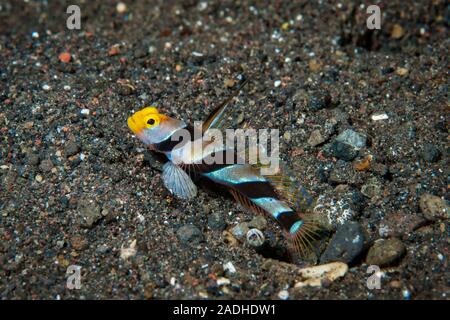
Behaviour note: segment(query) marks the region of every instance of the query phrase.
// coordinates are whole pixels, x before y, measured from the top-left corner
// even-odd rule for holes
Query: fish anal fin
[[[267,213],[264,210],[257,206],[253,203],[247,197],[232,189],[230,189],[230,192],[235,200],[239,203],[244,207],[248,209],[257,214],[261,214],[263,215]]]

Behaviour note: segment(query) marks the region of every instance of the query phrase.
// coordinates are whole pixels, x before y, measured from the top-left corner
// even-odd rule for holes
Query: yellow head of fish
[[[178,129],[185,127],[184,122],[169,117],[160,113],[156,107],[150,106],[151,107],[146,107],[141,110],[136,112],[127,119],[128,126],[136,136],[146,144],[154,144],[162,142],[170,137]]]

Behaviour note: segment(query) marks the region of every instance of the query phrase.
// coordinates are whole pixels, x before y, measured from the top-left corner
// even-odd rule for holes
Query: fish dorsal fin
[[[191,199],[197,195],[197,188],[196,186],[188,174],[181,168],[175,164],[169,161],[164,164],[163,169],[162,176],[163,182],[166,188],[172,193],[176,196],[182,199]]]
[[[246,78],[240,85],[232,94],[229,98],[224,101],[211,112],[203,123],[202,130],[203,134],[206,131],[211,128],[222,129],[225,121],[230,115],[233,110],[229,107],[230,103],[239,93],[246,84],[247,84],[248,80]]]

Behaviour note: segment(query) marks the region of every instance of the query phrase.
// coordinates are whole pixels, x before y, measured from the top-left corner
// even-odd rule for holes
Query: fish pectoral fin
[[[172,162],[170,161],[165,163],[163,167],[162,178],[164,184],[167,189],[173,194],[178,197],[182,199],[189,199],[194,198],[197,194],[197,188],[196,186],[188,174],[181,168]]]

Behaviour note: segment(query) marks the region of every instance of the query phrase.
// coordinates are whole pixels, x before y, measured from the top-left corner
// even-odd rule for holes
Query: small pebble
[[[49,159],[44,159],[39,166],[42,172],[46,173],[51,172],[51,171],[53,168],[53,164],[51,160]]]
[[[401,76],[405,76],[409,74],[409,70],[405,68],[400,68],[402,67],[398,68],[397,68],[395,72],[396,72],[397,75]]]
[[[278,294],[278,298],[282,300],[287,300],[289,297],[289,292],[286,290],[281,290]]]
[[[231,283],[229,279],[224,277],[218,277],[216,281],[218,286],[229,285]]]
[[[96,201],[85,196],[83,196],[78,202],[77,207],[77,211],[81,218],[80,225],[85,228],[93,228],[97,221],[98,221],[102,218],[101,211],[100,207]]]
[[[274,87],[279,87],[280,86],[282,82],[280,80],[276,80],[274,83]]]
[[[49,85],[45,84],[42,86],[42,88],[44,91],[48,91],[52,89],[51,88]]]
[[[35,180],[40,183],[43,181],[43,177],[42,176],[38,174],[37,176],[36,174]]]
[[[391,37],[394,39],[400,39],[404,34],[404,29],[399,24],[395,24],[392,29],[391,33]]]
[[[402,295],[405,300],[410,300],[411,298],[411,292],[408,290],[406,289],[402,291]]]
[[[372,157],[373,156],[369,155],[364,158],[353,163],[353,168],[357,171],[365,171],[369,169],[370,167],[370,163],[372,159]]]
[[[439,219],[448,219],[450,216],[450,208],[445,200],[437,196],[430,194],[426,193],[421,196],[419,200],[419,205],[424,217],[430,221],[435,221]]]
[[[236,81],[232,79],[228,79],[230,78],[224,80],[224,87],[227,88],[231,88],[235,85]]]
[[[291,133],[290,131],[286,131],[283,135],[283,137],[286,142],[290,142],[291,140]]]
[[[231,261],[228,262],[223,265],[224,272],[225,271],[226,271],[232,274],[235,273],[236,273],[236,269]]]
[[[316,72],[320,70],[322,66],[322,64],[318,61],[315,59],[311,59],[308,64],[310,70],[314,72]]]
[[[371,117],[372,120],[375,121],[385,120],[389,119],[388,115],[386,113],[382,113],[380,114],[373,114]]]
[[[125,13],[127,11],[127,7],[125,3],[121,2],[117,3],[116,7],[116,11],[119,13]]]
[[[366,145],[366,136],[365,136],[350,129],[346,129],[346,130],[339,134],[337,138],[336,137],[336,141],[344,143],[349,145],[356,149],[360,149],[365,147]]]
[[[383,239],[377,240],[369,250],[366,259],[366,263],[369,265],[377,265],[381,267],[390,265],[396,262],[406,253],[406,249],[403,243],[399,239],[395,238],[388,239]]]
[[[65,63],[69,63],[71,60],[71,54],[68,52],[62,52],[58,57],[61,62]]]
[[[311,134],[307,142],[310,146],[314,147],[321,144],[326,141],[326,138],[321,134],[320,130],[316,129]]]
[[[324,146],[323,151],[324,154],[327,155],[346,161],[351,161],[356,158],[358,154],[358,150],[352,147],[351,145],[343,143],[338,141],[335,141],[331,143]]]
[[[208,227],[212,229],[213,230],[223,231],[227,226],[227,224],[224,219],[223,215],[219,212],[214,212],[208,215]]]
[[[80,151],[80,146],[74,141],[70,140],[65,145],[64,151],[67,158],[68,157],[72,156],[76,154]]]
[[[137,252],[136,247],[136,240],[137,239],[133,240],[129,247],[125,248],[123,246],[120,250],[120,257],[122,260],[126,260],[136,255]]]
[[[234,234],[232,235],[238,239],[243,239],[247,234],[249,230],[249,228],[248,223],[244,222],[238,224],[231,229],[231,233]]]
[[[115,45],[111,47],[110,48],[108,52],[109,57],[110,56],[114,56],[120,54],[120,50],[118,45]]]
[[[195,225],[189,224],[188,224],[181,227],[177,230],[177,236],[181,242],[186,243],[198,244],[203,238],[203,236],[199,228],[198,229]]]

